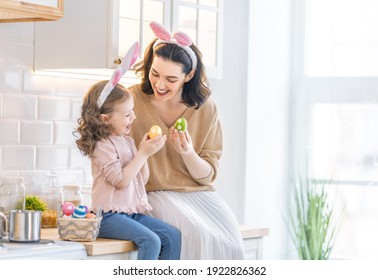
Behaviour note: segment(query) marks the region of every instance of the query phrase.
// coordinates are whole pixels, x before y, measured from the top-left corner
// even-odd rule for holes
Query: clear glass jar
[[[43,211],[42,216],[42,228],[57,228],[57,218],[60,217],[61,206],[64,201],[63,186],[59,185],[57,181],[57,176],[53,170],[47,175],[48,179],[48,183],[42,186],[41,191],[40,197],[46,202],[48,210]]]
[[[92,198],[91,199],[92,191],[92,186],[90,185],[85,185],[87,186],[83,186],[82,193],[83,198],[82,203],[82,205],[84,205],[88,207],[89,210],[91,206],[91,202]]]
[[[10,210],[25,210],[25,187],[23,181],[23,177],[13,176],[15,177],[3,177],[2,183],[0,187],[0,211],[8,214]]]
[[[64,197],[64,201],[73,203],[76,206],[78,206],[82,204],[83,197],[81,191],[81,187],[77,185],[66,185],[63,187]]]

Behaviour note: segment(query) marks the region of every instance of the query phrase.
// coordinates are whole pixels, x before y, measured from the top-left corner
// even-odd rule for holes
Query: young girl
[[[174,227],[159,220],[143,214],[144,212],[152,209],[148,201],[145,189],[145,184],[149,177],[149,171],[147,163],[147,159],[162,148],[166,140],[166,135],[156,137],[152,139],[148,139],[148,133],[144,134],[137,150],[132,138],[127,136],[135,119],[133,99],[124,87],[117,84],[121,74],[114,74],[110,81],[101,81],[92,86],[85,96],[83,101],[81,117],[78,121],[79,125],[77,131],[81,136],[76,142],[78,147],[83,154],[90,157],[93,179],[92,210],[96,211],[99,207],[103,207],[103,217],[100,228],[99,237],[128,240],[135,242],[138,247],[138,259],[150,260],[157,259],[180,259],[181,233]]]

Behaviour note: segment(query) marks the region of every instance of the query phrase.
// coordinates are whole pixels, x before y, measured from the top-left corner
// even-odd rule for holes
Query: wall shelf
[[[44,21],[48,21],[57,20],[63,17],[64,13],[64,0],[52,0],[48,1],[28,0],[21,1],[17,0],[2,0],[0,3],[0,22],[21,22]]]

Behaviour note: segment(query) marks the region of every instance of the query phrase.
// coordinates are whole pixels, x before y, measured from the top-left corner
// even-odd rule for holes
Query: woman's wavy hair
[[[165,43],[160,44],[153,49],[153,45],[157,39],[154,39],[146,49],[143,60],[135,65],[136,74],[141,78],[141,89],[145,94],[152,95],[153,91],[149,78],[149,74],[153,60],[155,55],[167,60],[173,61],[182,65],[183,73],[189,74],[192,69],[192,62],[189,56],[183,48],[175,44]],[[189,107],[194,107],[197,109],[201,107],[211,94],[207,77],[206,77],[204,65],[202,61],[202,54],[196,46],[192,44],[190,47],[194,52],[197,57],[197,68],[192,79],[184,84],[182,94],[183,103]]]
[[[126,101],[130,99],[131,95],[127,92],[126,88],[119,84],[116,85],[100,108],[97,103],[100,93],[108,81],[107,80],[101,81],[93,85],[89,90],[84,97],[81,109],[81,117],[77,120],[78,126],[73,133],[77,138],[76,144],[83,155],[87,155],[90,157],[94,157],[93,153],[97,142],[103,139],[107,139],[112,132],[112,128],[101,120],[100,114],[110,114],[113,112],[115,105]]]

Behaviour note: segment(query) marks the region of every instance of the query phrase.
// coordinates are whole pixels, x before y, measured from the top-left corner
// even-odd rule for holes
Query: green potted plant
[[[335,234],[335,225],[333,217],[333,210],[330,205],[325,186],[330,184],[331,180],[326,180],[318,181],[305,175],[303,178],[297,176],[293,182],[293,194],[290,205],[289,221],[288,225],[291,238],[295,246],[299,259],[304,260],[325,260],[329,258],[333,246]]]
[[[26,195],[25,198],[25,210],[29,210],[44,211],[48,209],[47,206],[46,202],[36,195]]]

